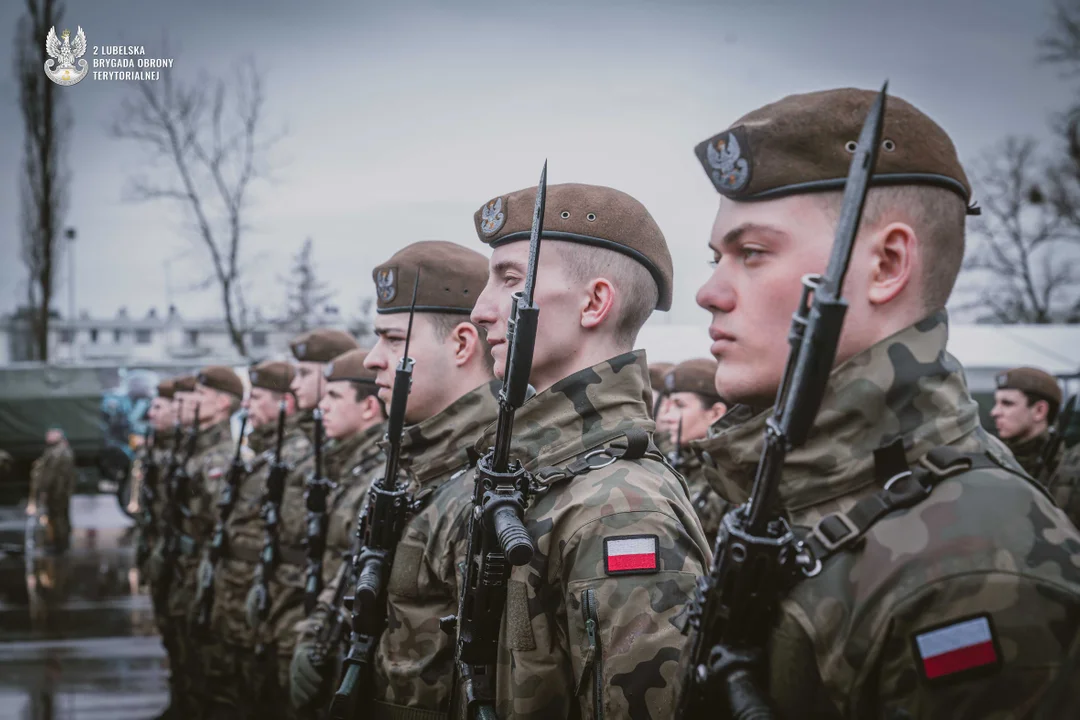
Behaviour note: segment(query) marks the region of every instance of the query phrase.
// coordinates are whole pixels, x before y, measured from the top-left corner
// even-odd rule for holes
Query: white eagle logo
[[[505,214],[502,210],[503,203],[501,196],[489,202],[481,211],[481,218],[480,229],[486,236],[490,236],[496,233],[503,227],[505,220]]]
[[[379,299],[384,303],[390,303],[396,296],[395,273],[394,268],[379,269],[376,275],[376,288]]]
[[[713,169],[712,178],[717,187],[731,191],[738,191],[745,185],[749,177],[749,165],[746,159],[741,156],[741,148],[734,134],[729,132],[726,137],[708,144],[706,151],[708,163]]]
[[[57,84],[68,86],[76,84],[84,78],[88,71],[88,64],[86,60],[80,59],[86,51],[86,38],[80,25],[73,42],[70,42],[70,34],[69,30],[64,29],[59,38],[55,31],[55,27],[50,28],[45,45],[47,53],[52,59],[45,61],[44,69],[48,77]]]

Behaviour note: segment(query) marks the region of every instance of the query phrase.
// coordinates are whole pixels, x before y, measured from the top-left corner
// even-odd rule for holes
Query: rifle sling
[[[606,467],[618,460],[638,460],[648,456],[666,463],[664,456],[652,442],[650,434],[642,428],[633,427],[623,432],[626,439],[626,446],[613,445],[594,450],[587,451],[563,467],[551,466],[538,469],[533,475],[546,490],[556,483],[566,481],[595,470]]]
[[[823,564],[831,556],[854,545],[876,522],[892,512],[914,506],[927,497],[937,484],[950,477],[975,469],[1003,467],[984,453],[965,453],[946,446],[935,448],[918,461],[918,466],[913,470],[908,467],[901,440],[875,450],[875,474],[884,485],[883,489],[859,500],[848,512],[834,512],[823,517],[801,539],[817,561]]]

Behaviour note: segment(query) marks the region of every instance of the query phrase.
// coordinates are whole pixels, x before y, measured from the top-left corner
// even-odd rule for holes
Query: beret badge
[[[706,147],[706,157],[708,164],[712,170],[710,174],[714,184],[718,190],[730,192],[737,192],[747,186],[750,176],[750,166],[748,156],[748,146],[745,154],[737,136],[737,128],[711,142]]]
[[[385,268],[377,271],[376,276],[376,290],[379,298],[382,302],[387,303],[392,301],[396,295],[396,273],[394,268]]]
[[[503,226],[506,219],[506,215],[503,211],[503,201],[501,196],[492,200],[482,209],[480,227],[485,236],[491,236],[498,232]]]
[[[252,384],[258,383],[259,372],[257,371],[249,371],[249,379]]]
[[[334,363],[332,360],[331,362],[327,363],[324,369],[324,377],[329,378],[333,375]]]
[[[296,354],[299,358],[303,358],[306,354],[306,343],[301,341],[296,347]]]
[[[1008,382],[1008,373],[1000,373],[995,377],[997,387],[1000,388],[1004,387]]]

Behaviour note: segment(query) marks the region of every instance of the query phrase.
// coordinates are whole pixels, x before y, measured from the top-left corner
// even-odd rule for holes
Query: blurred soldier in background
[[[67,551],[70,541],[70,529],[69,507],[77,476],[74,455],[61,428],[54,426],[46,431],[46,451],[33,463],[28,504],[26,509],[27,515],[41,514],[41,522],[47,526],[46,541],[49,551],[54,554],[61,554]]]
[[[1034,476],[1038,473],[1037,467],[1049,437],[1049,430],[1056,420],[1062,401],[1062,391],[1055,378],[1042,370],[1029,367],[1021,367],[999,374],[996,379],[995,404],[991,412],[999,437],[1005,442],[1025,471]],[[1060,458],[1060,451],[1055,458],[1049,459],[1046,476],[1052,476]]]

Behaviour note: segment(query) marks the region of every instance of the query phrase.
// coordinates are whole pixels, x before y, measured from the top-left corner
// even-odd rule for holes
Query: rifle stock
[[[749,502],[725,514],[716,540],[714,563],[707,576],[699,578],[689,609],[689,621],[684,631],[690,635],[682,662],[683,690],[675,718],[771,718],[775,715],[752,673],[755,661],[765,651],[779,601],[801,573],[813,576],[821,566],[796,539],[777,504],[776,496],[787,451],[804,444],[820,406],[834,362],[846,308],[841,292],[881,141],[886,99],[887,82],[875,101],[863,125],[846,182],[843,203],[830,258],[824,275],[805,275],[799,307],[793,316],[789,339],[791,348],[771,418],[767,421],[764,447],[758,464]]]

